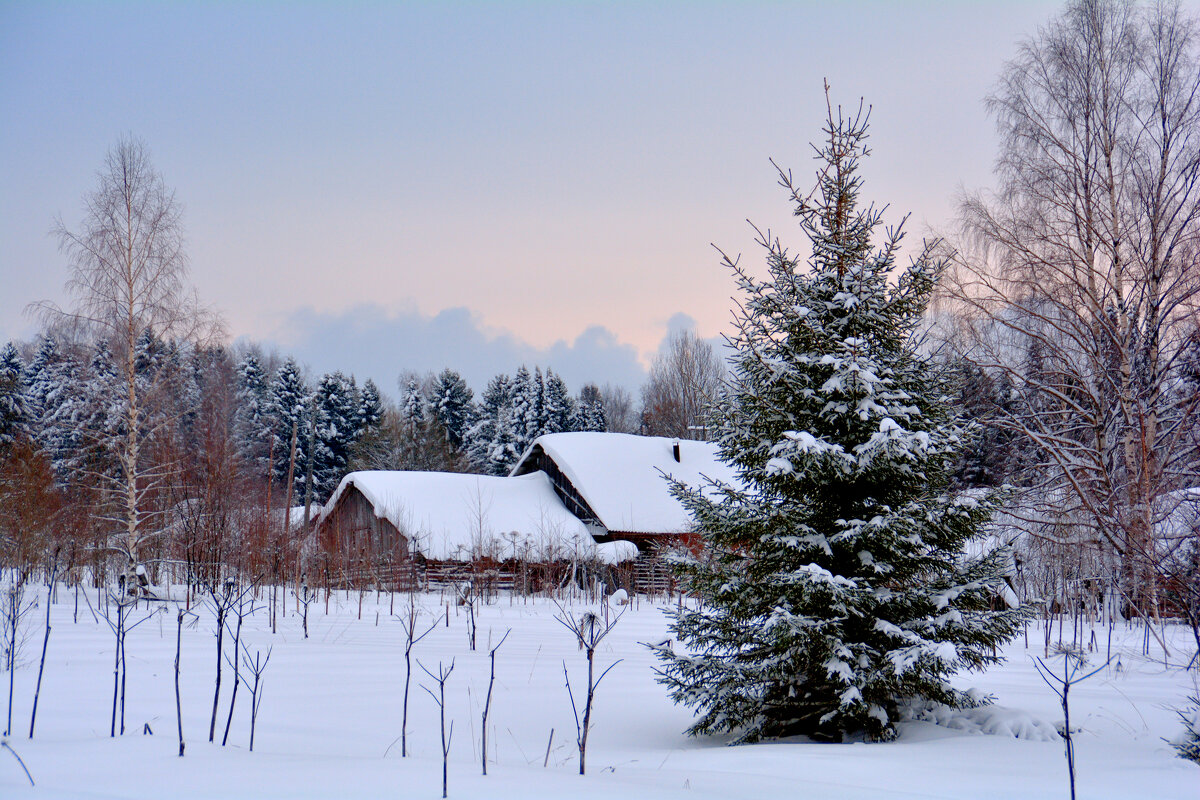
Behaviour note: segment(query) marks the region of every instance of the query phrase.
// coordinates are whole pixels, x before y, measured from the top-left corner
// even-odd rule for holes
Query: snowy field
[[[597,654],[598,668],[622,659],[598,690],[585,777],[578,775],[575,726],[563,681],[564,659],[576,685],[584,683],[586,663],[549,601],[502,597],[478,614],[478,650],[468,650],[466,619],[458,606],[413,651],[431,669],[454,658],[455,669],[447,684],[448,717],[455,721],[450,756],[450,798],[796,798],[1066,798],[1068,793],[1062,743],[1037,737],[1061,717],[1056,698],[1037,676],[1028,656],[1040,653],[1038,633],[1031,628],[1029,652],[1020,639],[1009,648],[1009,662],[983,675],[964,675],[961,683],[994,694],[998,708],[967,731],[921,722],[906,723],[898,743],[832,745],[793,741],[736,747],[683,735],[691,712],[672,705],[654,678],[652,654],[638,642],[660,642],[668,636],[662,609],[644,602],[628,611]],[[207,742],[216,658],[213,617],[205,609],[182,640],[182,691],[186,758],[177,757],[174,685],[175,617],[173,605],[128,634],[127,735],[109,738],[113,680],[113,639],[103,619],[97,622],[81,600],[76,624],[73,593],[63,590],[53,610],[53,628],[34,741],[27,738],[44,607],[32,613],[16,680],[12,744],[38,783],[33,789],[9,752],[0,752],[0,798],[438,798],[442,793],[437,707],[417,683],[431,683],[415,666],[409,714],[409,758],[400,757],[404,638],[399,621],[389,616],[388,596],[367,595],[359,616],[358,596],[335,595],[327,614],[323,601],[310,608],[310,639],[304,639],[292,607],[273,636],[264,610],[248,621],[241,637],[251,650],[272,648],[253,752],[249,752],[249,691],[240,689],[228,747]],[[1200,798],[1200,769],[1179,759],[1163,740],[1181,729],[1172,710],[1193,690],[1192,676],[1137,655],[1140,634],[1119,629],[1121,666],[1108,669],[1071,692],[1081,798]],[[487,648],[513,629],[498,655],[489,729],[489,775],[480,776],[480,718],[488,682]],[[427,623],[447,613],[438,595],[420,596]],[[225,671],[217,736],[222,737],[232,677]],[[1173,631],[1183,653],[1188,632]],[[981,734],[979,724],[1001,732]]]

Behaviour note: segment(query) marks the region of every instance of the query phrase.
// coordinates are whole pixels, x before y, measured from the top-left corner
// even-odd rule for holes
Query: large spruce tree
[[[958,707],[970,701],[947,681],[959,668],[980,669],[998,660],[994,647],[1011,637],[1022,615],[1018,610],[990,610],[1007,556],[1003,551],[964,552],[989,519],[993,507],[985,496],[956,496],[947,489],[950,470],[970,431],[953,412],[952,389],[914,345],[914,336],[939,272],[927,252],[893,276],[902,233],[882,228],[880,209],[859,206],[859,160],[866,155],[866,114],[847,118],[832,108],[818,155],[817,187],[811,193],[795,189],[790,173],[779,172],[812,250],[806,267],[768,232],[758,237],[767,254],[768,277],[762,281],[727,257],[740,290],[732,378],[712,420],[721,457],[735,467],[742,485],[675,490],[705,538],[702,553],[679,558],[679,570],[702,604],[674,611],[672,629],[682,651],[661,648],[660,678],[676,701],[696,708],[691,734],[732,733],[736,742],[802,734],[827,741],[858,733],[876,741],[892,739],[906,700],[931,700]]]

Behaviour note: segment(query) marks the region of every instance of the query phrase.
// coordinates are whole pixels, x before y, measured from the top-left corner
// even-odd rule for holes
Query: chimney
[[[680,443],[678,438],[674,438],[672,444],[673,455],[674,459],[677,463],[681,461],[680,452]]]

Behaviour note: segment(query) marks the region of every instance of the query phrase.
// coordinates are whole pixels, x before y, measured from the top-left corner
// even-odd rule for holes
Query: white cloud
[[[397,378],[401,373],[439,371],[447,366],[458,371],[478,393],[497,372],[512,374],[521,364],[551,368],[563,377],[573,392],[587,382],[620,384],[636,394],[646,374],[635,345],[621,342],[615,333],[598,324],[587,328],[572,341],[560,340],[545,348],[538,348],[505,331],[485,327],[479,314],[465,307],[447,308],[432,316],[413,311],[390,312],[377,305],[363,304],[338,313],[325,313],[304,309],[294,312],[286,319],[284,342],[262,342],[291,354],[317,374],[338,370],[353,374],[361,381],[371,377],[388,395],[396,396]]]

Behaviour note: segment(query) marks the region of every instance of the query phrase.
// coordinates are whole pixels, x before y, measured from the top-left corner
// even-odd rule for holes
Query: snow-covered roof
[[[693,524],[690,515],[671,494],[665,474],[694,488],[705,488],[711,480],[739,485],[733,468],[718,459],[716,443],[678,440],[680,459],[676,461],[673,454],[674,439],[613,433],[571,432],[542,435],[536,439],[511,472],[514,476],[532,469],[531,456],[538,447],[549,457],[596,514],[601,524],[610,532],[669,534],[690,531]]]
[[[520,555],[537,561],[594,556],[595,542],[583,524],[563,506],[545,473],[540,472],[514,478],[438,472],[362,471],[346,475],[324,508],[321,523],[334,511],[341,496],[351,486],[359,490],[374,507],[376,517],[386,519],[408,538],[412,551],[434,560],[464,559],[484,555],[504,559]]]

